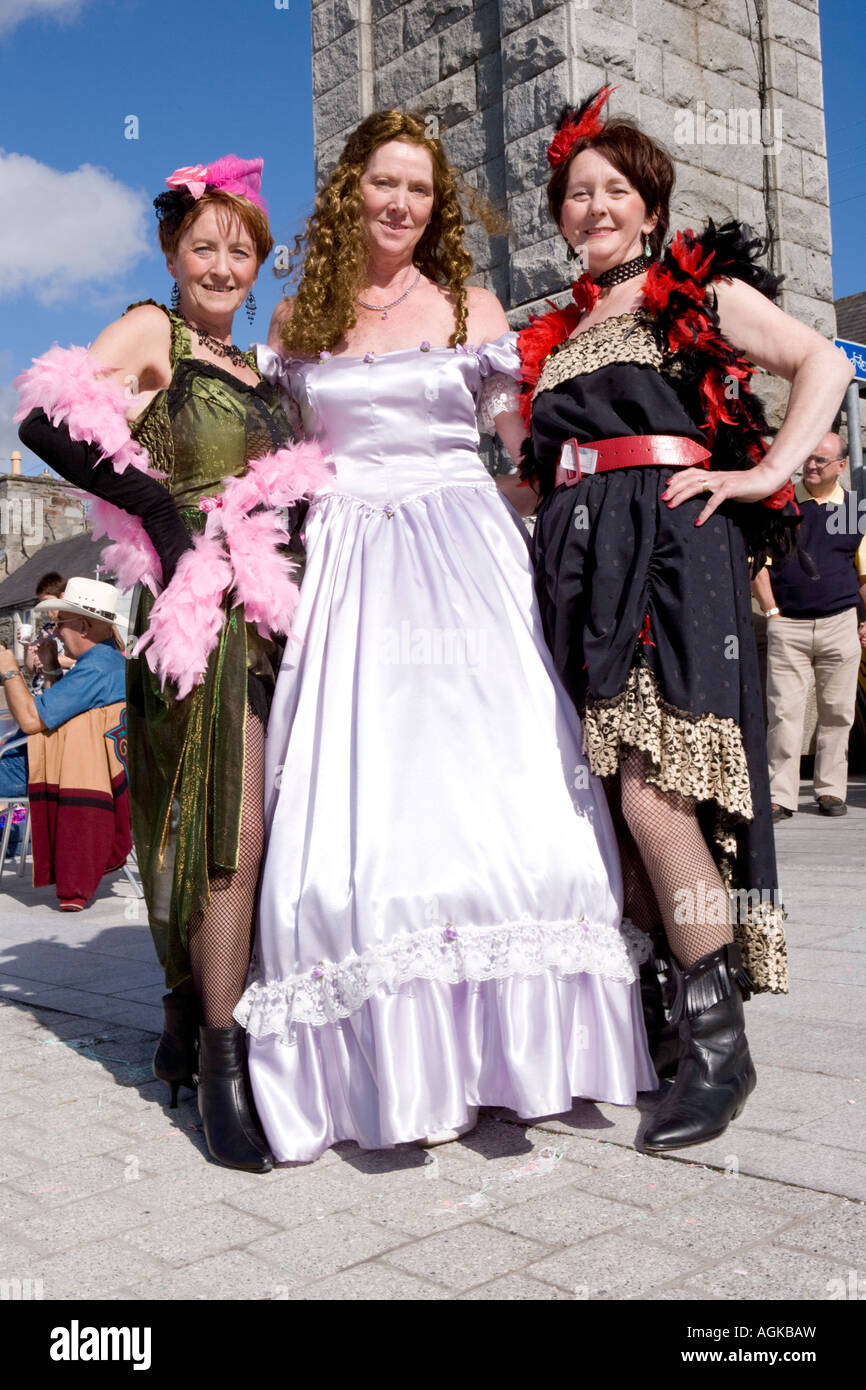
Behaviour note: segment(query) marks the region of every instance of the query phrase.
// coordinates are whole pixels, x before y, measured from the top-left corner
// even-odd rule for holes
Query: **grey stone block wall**
[[[510,225],[510,245],[474,226],[469,234],[479,282],[494,289],[517,323],[546,296],[566,288],[570,279],[562,241],[550,222],[545,205],[546,150],[560,107],[579,100],[604,82],[619,84],[609,110],[632,115],[674,155],[677,171],[672,227],[697,226],[707,217],[744,219],[771,239],[774,269],[786,275],[784,307],[828,335],[835,332],[818,0],[312,0],[315,141],[318,179],[332,167],[349,132],[368,111],[393,104],[435,116],[452,162],[506,214]]]
[[[85,532],[88,528],[82,496],[62,480],[46,470],[38,477],[11,474],[0,477],[0,579],[4,579],[44,546]]]

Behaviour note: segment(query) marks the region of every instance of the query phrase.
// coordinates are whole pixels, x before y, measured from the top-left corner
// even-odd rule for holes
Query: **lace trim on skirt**
[[[718,810],[712,834],[712,846],[727,897],[724,907],[720,904],[707,904],[707,908],[716,924],[729,921],[733,924],[734,938],[742,951],[743,964],[753,983],[755,993],[787,993],[789,985],[785,923],[787,917],[778,888],[761,890],[736,886],[737,868],[737,845],[733,818],[723,811]]]
[[[710,714],[691,715],[668,704],[660,697],[653,674],[644,664],[631,669],[625,687],[615,698],[588,703],[584,724],[585,752],[595,775],[610,776],[616,773],[624,749],[634,748],[645,753],[645,780],[665,792],[674,792],[697,801],[714,801],[718,810],[712,838],[714,851],[730,901],[735,940],[740,945],[744,966],[755,984],[755,992],[785,993],[789,990],[785,926],[786,913],[776,893],[766,894],[734,886],[737,852],[736,823],[753,819],[751,785],[741,731],[735,721]]]
[[[741,949],[744,965],[755,986],[755,992],[788,993],[788,972],[786,938],[784,924],[787,913],[779,904],[761,903],[744,911],[736,911],[736,902],[742,890],[734,890],[734,936]]]
[[[653,674],[644,664],[632,667],[623,690],[610,699],[588,702],[584,722],[584,750],[594,774],[604,778],[617,772],[623,748],[637,749],[649,755],[645,781],[665,792],[675,792],[698,801],[714,801],[724,810],[746,821],[753,817],[750,777],[740,728],[734,720],[710,714],[692,715],[666,703],[660,696]]]
[[[416,978],[453,984],[541,974],[550,969],[561,975],[587,973],[630,983],[637,978],[639,966],[649,955],[651,940],[627,919],[618,927],[593,927],[585,918],[539,923],[528,918],[494,926],[438,926],[400,937],[384,946],[336,963],[322,962],[305,973],[282,979],[266,980],[254,955],[247,988],[233,1015],[255,1038],[287,1034],[293,1023],[321,1025],[349,1017],[381,987],[393,992]]]

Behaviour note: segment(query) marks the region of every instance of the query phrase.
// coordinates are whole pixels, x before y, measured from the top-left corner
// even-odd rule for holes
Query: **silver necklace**
[[[382,313],[381,314],[382,319],[388,319],[388,311],[404,300],[416,287],[421,278],[421,271],[418,270],[416,277],[412,284],[396,299],[386,304],[371,304],[364,301],[358,296],[356,296],[356,302],[366,309]]]

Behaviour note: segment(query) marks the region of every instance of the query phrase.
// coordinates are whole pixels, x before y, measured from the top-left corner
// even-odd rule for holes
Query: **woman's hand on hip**
[[[757,502],[771,495],[780,486],[768,474],[767,469],[758,466],[745,470],[716,471],[697,468],[686,468],[671,475],[661,499],[670,507],[675,507],[692,498],[706,493],[706,504],[694,523],[702,526],[724,501]]]

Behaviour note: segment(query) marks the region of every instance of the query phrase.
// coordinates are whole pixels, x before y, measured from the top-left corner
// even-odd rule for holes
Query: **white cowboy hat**
[[[127,620],[118,616],[117,611],[120,593],[116,587],[105,582],[82,577],[68,578],[62,597],[49,596],[34,606],[33,613],[54,612],[76,614],[108,623],[114,626],[127,627]]]

